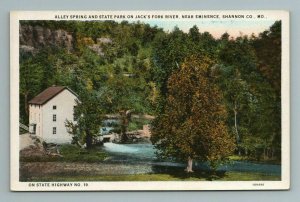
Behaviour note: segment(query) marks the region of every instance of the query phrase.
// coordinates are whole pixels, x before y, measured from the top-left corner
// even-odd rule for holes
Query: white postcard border
[[[10,63],[11,67],[10,72],[10,117],[11,140],[10,142],[11,160],[10,164],[11,168],[11,190],[14,191],[107,191],[130,190],[269,190],[290,189],[290,60],[289,55],[290,55],[289,15],[289,11],[269,10],[230,10],[210,11],[206,10],[204,11],[12,11],[10,17]],[[94,182],[50,182],[48,187],[46,182],[20,182],[19,179],[19,89],[19,20],[56,20],[54,15],[99,15],[100,13],[104,15],[125,14],[123,15],[138,14],[193,14],[197,13],[206,14],[236,14],[252,15],[263,14],[271,18],[282,20],[282,56],[281,81],[282,87],[281,91],[282,107],[282,154],[281,181],[189,181],[182,182],[180,181],[172,181],[164,182],[160,181],[146,182],[108,182],[104,181]],[[60,186],[64,183],[70,183],[69,186]],[[92,19],[73,19],[76,20],[94,20]],[[242,19],[245,20],[252,20],[250,19]]]

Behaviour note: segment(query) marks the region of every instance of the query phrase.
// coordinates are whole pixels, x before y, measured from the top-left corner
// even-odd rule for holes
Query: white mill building
[[[78,97],[72,90],[67,87],[61,86],[53,86],[48,88],[29,101],[29,129],[31,134],[34,134],[42,138],[45,142],[50,143],[62,144],[67,143],[71,143],[72,137],[67,131],[65,124],[65,120],[74,121],[73,115],[73,111],[76,104]]]

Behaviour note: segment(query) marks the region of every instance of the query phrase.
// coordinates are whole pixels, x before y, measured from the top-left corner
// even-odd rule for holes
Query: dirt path
[[[35,177],[57,175],[63,176],[64,174],[68,176],[85,175],[111,175],[128,174],[132,174],[151,173],[152,169],[151,165],[120,165],[119,163],[117,167],[115,164],[109,163],[81,163],[75,162],[77,163],[67,162],[20,162],[20,175],[21,179],[26,180],[31,179],[29,178]]]
[[[21,150],[28,147],[32,145],[33,147],[34,145],[34,140],[31,138],[29,133],[27,133],[25,134],[19,135],[19,150]]]

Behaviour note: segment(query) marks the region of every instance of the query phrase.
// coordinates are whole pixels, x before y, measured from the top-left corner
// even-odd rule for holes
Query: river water
[[[130,171],[136,173],[152,173],[171,172],[175,172],[178,170],[183,170],[186,165],[185,163],[172,162],[168,161],[159,161],[156,157],[155,153],[155,149],[152,145],[148,143],[138,144],[117,144],[109,142],[104,144],[103,150],[108,153],[110,157],[106,161],[106,162],[115,164],[119,166],[126,166],[131,165],[137,167],[134,171]],[[281,176],[281,166],[279,165],[266,164],[249,162],[245,161],[234,161],[232,162],[221,166],[216,170],[221,171],[226,171],[249,172],[254,172],[263,173],[267,175]],[[210,169],[206,163],[195,162],[193,166],[194,170],[202,170],[207,171]]]

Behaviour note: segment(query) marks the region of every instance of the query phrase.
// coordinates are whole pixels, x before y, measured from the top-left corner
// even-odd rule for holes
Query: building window
[[[56,127],[53,127],[53,132],[52,130],[53,134],[56,134]]]
[[[53,122],[56,122],[56,114],[53,114]]]
[[[57,106],[55,105],[53,105],[53,110],[56,110]]]

